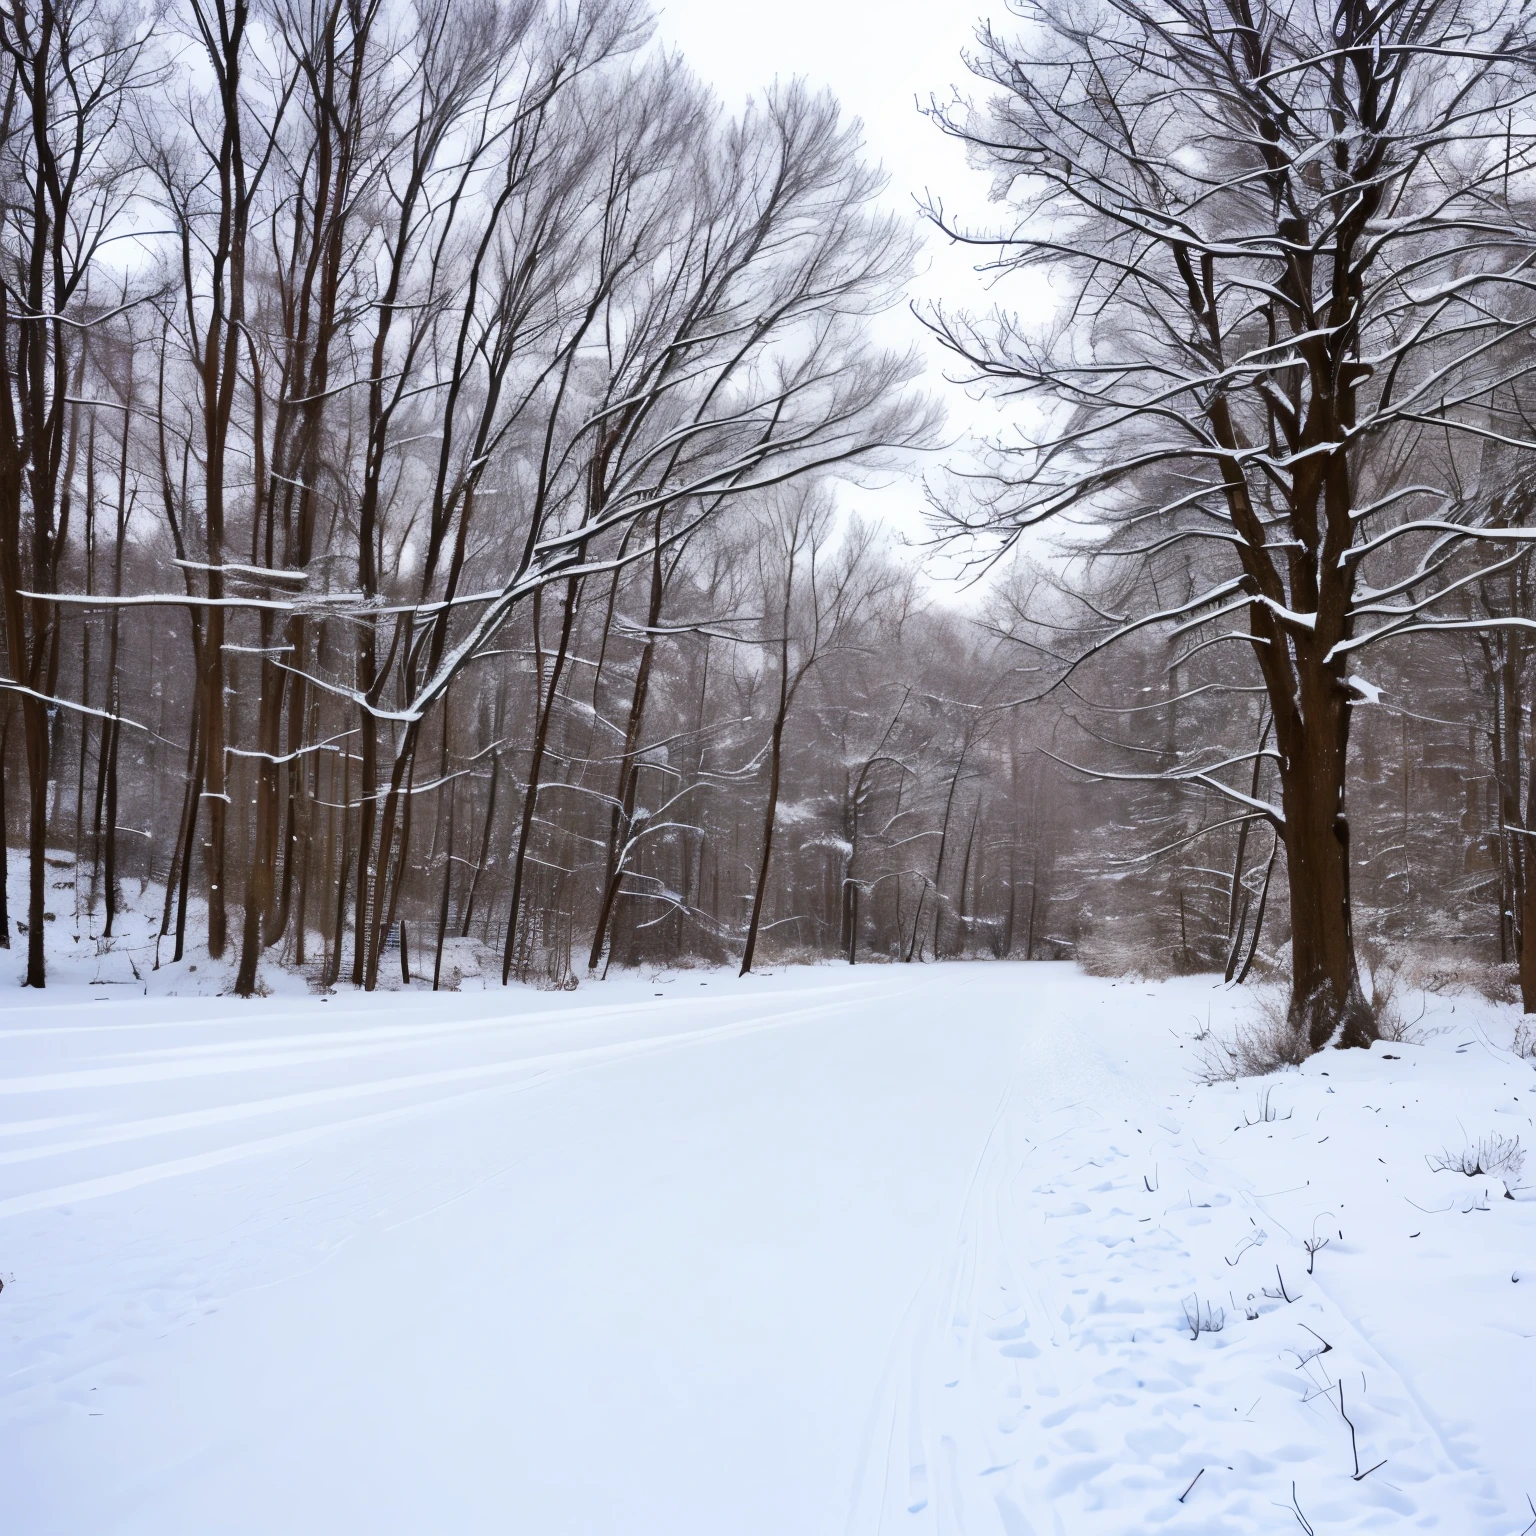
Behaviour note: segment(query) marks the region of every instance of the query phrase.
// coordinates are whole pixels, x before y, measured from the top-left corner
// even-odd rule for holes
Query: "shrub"
[[[1519,1138],[1492,1134],[1455,1153],[1447,1151],[1427,1159],[1431,1170],[1457,1172],[1469,1177],[1500,1176],[1508,1185],[1518,1178],[1523,1168],[1524,1154]]]
[[[1287,994],[1281,988],[1264,988],[1254,993],[1255,1017],[1237,1027],[1230,1039],[1222,1040],[1209,1036],[1202,1038],[1198,1072],[1200,1081],[1206,1085],[1236,1081],[1242,1077],[1265,1075],[1282,1067],[1298,1065],[1310,1055],[1305,1037],[1292,1026],[1289,1018]]]

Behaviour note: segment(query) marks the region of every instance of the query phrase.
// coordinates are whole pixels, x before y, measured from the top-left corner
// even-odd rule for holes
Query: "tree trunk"
[[[339,978],[345,934],[347,894],[351,855],[350,834],[350,771],[351,755],[349,750],[343,757],[343,767],[340,824],[341,845],[334,919],[334,937],[329,956],[324,980],[326,987],[334,987]]]
[[[1521,930],[1522,941],[1519,953],[1519,975],[1523,1013],[1536,1014],[1536,877],[1536,847],[1528,831],[1520,840],[1520,856],[1524,866],[1524,877],[1522,893]],[[1527,755],[1527,780],[1525,813],[1523,824],[1526,829],[1536,827],[1536,743]],[[1536,734],[1536,716],[1533,716],[1532,729]]]
[[[203,779],[202,759],[199,755],[199,719],[194,705],[194,717],[188,752],[197,759],[193,769],[186,813],[185,832],[180,855],[176,912],[175,942],[173,956],[173,964],[183,959],[185,951],[186,923],[194,845],[201,810]]]
[[[9,846],[5,787],[11,715],[8,703],[4,712],[4,724],[0,728],[0,950],[11,948],[8,900],[8,862]],[[76,876],[78,883],[78,860]]]
[[[482,827],[479,849],[464,907],[460,931],[460,938],[468,938],[482,875],[487,863],[495,815],[500,763],[500,752],[493,745],[491,770],[485,815]]]
[[[781,691],[781,702],[775,718],[771,740],[770,781],[764,816],[760,858],[747,937],[739,972],[743,976],[750,972],[754,959],[764,905],[771,859],[781,776],[783,730],[787,713],[787,703]]]
[[[240,953],[235,989],[237,996],[250,997],[255,992],[258,961],[263,947],[262,921],[271,921],[275,890],[276,831],[281,809],[278,804],[278,763],[283,681],[282,672],[264,655],[260,669],[261,689],[257,737],[256,782],[256,810],[253,845],[246,878]],[[272,629],[267,615],[263,612],[261,629],[263,650],[268,646]]]
[[[106,822],[104,830],[104,892],[105,910],[104,937],[112,937],[114,917],[118,908],[117,861],[118,775],[118,750],[120,731],[118,721],[108,723],[106,734],[107,739],[105,772],[106,784]]]
[[[1034,956],[1038,908],[1040,847],[1041,832],[1037,823],[1035,830],[1035,840],[1032,851],[1030,900],[1028,908],[1026,926],[1026,961],[1033,961]]]
[[[36,669],[41,660],[42,638],[49,626],[48,605],[43,598],[23,599],[20,512],[24,468],[6,441],[7,450],[0,459],[0,583],[4,589],[6,634],[10,677],[34,688],[41,680]],[[27,956],[23,986],[39,988],[45,987],[44,920],[46,888],[46,849],[50,746],[46,707],[38,697],[23,695],[20,704],[28,791],[28,821],[27,844],[29,858]],[[48,565],[45,533],[42,557],[34,556],[34,581],[46,582]],[[8,394],[2,415],[9,413]],[[9,441],[13,430],[0,435]]]
[[[1343,806],[1349,706],[1326,674],[1314,682],[1314,691],[1330,690],[1326,700],[1303,700],[1306,721],[1298,751],[1282,750],[1281,778],[1292,933],[1292,993],[1289,1015],[1293,1027],[1314,1052],[1336,1038],[1340,1046],[1368,1046],[1377,1036],[1376,1024],[1361,989],[1355,954],[1350,904],[1349,827]]]
[[[605,879],[588,960],[588,973],[595,973],[602,959],[614,907],[625,873],[625,851],[633,825],[640,767],[636,759],[646,707],[656,639],[666,585],[658,513],[657,538],[652,551],[646,637],[637,668],[631,695],[614,805],[610,821]],[[610,590],[607,624],[611,624],[616,588]]]
[[[959,883],[956,933],[952,954],[963,954],[969,925],[968,894],[971,876],[971,865],[976,833],[980,817],[981,801],[978,797],[966,843]]]
[[[361,989],[367,977],[367,944],[370,925],[369,894],[376,872],[368,866],[372,856],[377,805],[377,720],[367,708],[360,710],[360,795],[357,846],[357,891],[355,900],[352,984]],[[367,697],[375,681],[376,661],[371,622],[361,626],[358,663],[358,691]]]
[[[310,814],[306,813],[297,884],[293,964],[301,970],[306,962],[306,932],[307,910],[313,848],[313,834],[310,824]]]
[[[28,904],[28,957],[23,986],[43,988],[45,984],[44,926],[46,893],[47,799],[49,748],[46,712],[37,700],[25,698],[22,706],[29,795],[28,853],[29,859]]]
[[[224,886],[228,797],[225,786],[224,613],[220,607],[208,608],[200,711],[204,724],[203,798],[207,799],[207,823],[203,851],[203,863],[208,892],[208,951],[211,959],[222,959],[227,943],[227,921]],[[222,579],[211,572],[209,576],[210,596],[222,597]]]
[[[448,925],[453,868],[453,856],[455,825],[456,785],[450,782],[445,843],[442,889],[434,957],[432,988],[434,992],[439,990],[443,952]]]
[[[933,923],[932,942],[935,959],[941,958],[941,928],[943,913],[943,905],[941,881],[954,802],[959,781],[970,745],[968,740],[963,747],[949,783],[941,825],[934,872],[931,883],[935,898],[935,910]]]
[[[792,609],[797,544],[792,541],[788,549],[788,560],[780,619],[779,652],[779,692],[770,741],[770,782],[764,817],[760,857],[748,930],[739,975],[746,975],[752,967],[765,902],[781,778],[783,733],[790,705],[812,658],[803,659],[792,681],[790,669],[790,621]],[[815,575],[813,566],[809,590],[815,600]]]
[[[568,654],[579,593],[579,579],[573,577],[567,583],[560,639],[552,661],[548,686],[539,711],[530,762],[529,777],[516,847],[503,956],[502,985],[509,984],[518,924],[526,856],[535,812],[549,730],[561,677]],[[539,646],[537,614],[534,617],[534,639],[536,655]]]
[[[383,915],[382,926],[377,929],[372,943],[373,955],[367,986],[371,992],[377,985],[378,956],[384,934],[392,929],[396,920],[400,895],[410,863],[410,854],[414,800],[414,744],[407,747],[411,754],[407,766],[403,809],[400,813],[399,852],[392,875],[387,884],[387,904]],[[387,819],[381,834],[381,849],[393,846],[392,816]],[[404,966],[404,928],[401,924],[402,962]],[[399,802],[399,794],[391,794],[391,806]],[[381,887],[375,902],[384,898],[385,888]],[[381,866],[385,854],[381,851]]]

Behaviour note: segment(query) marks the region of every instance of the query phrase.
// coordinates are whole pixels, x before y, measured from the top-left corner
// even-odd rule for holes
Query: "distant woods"
[[[914,248],[909,225],[875,208],[879,183],[833,101],[787,84],[730,118],[678,63],[645,47],[648,19],[629,4],[189,0],[159,13],[110,0],[44,0],[1,8],[3,231],[0,548],[7,672],[0,694],[7,841],[26,845],[28,881],[0,922],[24,937],[28,983],[45,983],[45,931],[105,942],[125,902],[159,902],[157,964],[185,959],[192,945],[233,961],[238,992],[256,991],[263,956],[308,970],[317,983],[375,987],[385,964],[440,977],[445,946],[475,939],[505,981],[692,954],[738,962],[757,951],[912,956],[1046,943],[1043,889],[1025,917],[1007,881],[1042,864],[1043,816],[980,814],[995,786],[1039,777],[1016,721],[988,711],[998,684],[963,625],[923,612],[912,579],[870,529],[833,513],[820,480],[833,469],[888,465],[933,437],[934,412],[910,390],[914,362],[870,341],[867,318],[899,301]]]
[[[0,795],[0,820],[25,876],[0,887],[0,943],[18,941],[35,987],[60,943],[108,946],[122,912],[154,904],[153,966],[211,952],[249,995],[265,961],[368,990],[399,975],[450,986],[461,967],[556,986],[613,964],[1077,956],[1100,968],[1218,969],[1233,981],[1289,964],[1298,1037],[1368,1041],[1378,1026],[1356,947],[1386,937],[1516,965],[1536,1008],[1536,779],[1531,768],[1533,236],[1531,18],[1518,0],[1250,8],[1235,1],[1018,6],[1017,35],[983,30],[972,62],[981,98],[934,114],[995,177],[995,227],[930,218],[998,269],[1043,268],[1060,307],[1038,327],[1009,311],[929,315],[960,368],[1023,403],[983,474],[946,478],[914,358],[884,347],[916,253],[912,221],[885,212],[855,131],[827,96],[781,84],[734,116],[652,42],[640,7],[489,0],[182,0],[153,11],[117,0],[0,3]],[[1001,563],[957,606],[831,482],[924,467],[941,537]]]

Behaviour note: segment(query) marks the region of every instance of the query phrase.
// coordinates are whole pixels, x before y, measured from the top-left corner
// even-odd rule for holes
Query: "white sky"
[[[717,0],[658,0],[658,38],[675,46],[732,110],[776,78],[804,77],[812,86],[831,88],[848,113],[863,120],[869,158],[881,164],[891,179],[887,199],[892,207],[911,213],[915,199],[931,189],[949,205],[980,213],[985,206],[986,178],[968,167],[961,149],[918,113],[932,94],[945,99],[955,85],[970,95],[973,81],[960,56],[972,42],[976,19],[990,9],[985,0],[781,0],[764,4],[721,3]],[[974,256],[930,235],[911,294],[917,300],[942,297],[947,305],[981,306],[990,302],[972,267]],[[921,534],[921,486],[914,477],[876,490],[851,492],[849,504],[878,511],[906,534]],[[931,360],[928,386],[949,408],[948,437],[963,435],[967,429],[995,430],[999,419],[992,404],[969,404],[963,391],[940,378],[941,353],[929,342],[924,349]],[[924,332],[909,315],[893,318],[902,338],[923,343]],[[999,296],[1018,304],[1026,295],[1005,290]]]
[[[976,0],[777,0],[771,4],[720,4],[718,0],[657,0],[659,36],[679,47],[696,70],[731,106],[775,79],[803,76],[814,85],[830,87],[849,111],[863,120],[872,154],[892,174],[893,190],[907,202],[927,184],[940,189],[969,176],[961,153],[918,114],[918,103],[968,80],[959,55],[970,44],[976,18],[987,7]]]

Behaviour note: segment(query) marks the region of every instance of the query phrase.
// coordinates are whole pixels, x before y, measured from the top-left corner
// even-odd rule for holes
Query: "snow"
[[[592,1533],[1037,1536],[1299,1530],[1291,1498],[1316,1532],[1406,1528],[1511,1536],[1532,1518],[1531,1383],[1536,1377],[1536,1201],[1492,1178],[1433,1171],[1428,1160],[1496,1133],[1532,1142],[1533,1064],[1512,1054],[1513,1015],[1467,997],[1427,997],[1420,1042],[1330,1053],[1262,1082],[1199,1086],[1197,1033],[1228,1031],[1253,1002],[1202,977],[1157,984],[1088,978],[1066,963],[814,967],[740,979],[712,970],[623,977],[573,992],[171,998],[89,985],[86,965],[45,995],[14,989],[15,950],[0,989],[0,1480],[8,1533]],[[1223,1328],[1191,1338],[1184,1312],[1196,1304]]]

